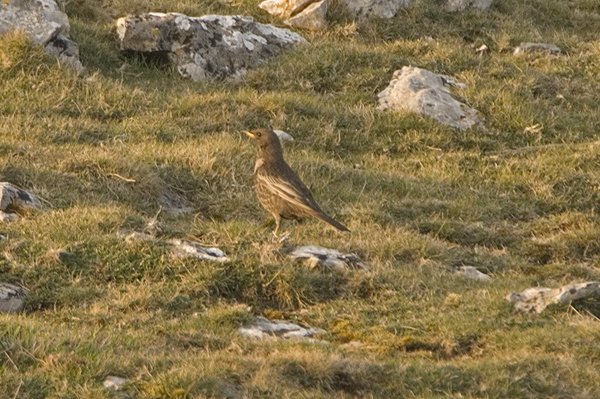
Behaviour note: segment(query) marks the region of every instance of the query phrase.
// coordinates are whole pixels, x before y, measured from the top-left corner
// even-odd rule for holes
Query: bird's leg
[[[277,234],[280,224],[280,219],[281,219],[279,215],[277,215],[275,216],[276,224],[276,228],[273,232],[273,233],[276,239],[277,238]]]
[[[296,238],[296,242],[298,242],[299,238],[299,233],[300,229],[301,221],[299,218],[297,221],[297,227]]]

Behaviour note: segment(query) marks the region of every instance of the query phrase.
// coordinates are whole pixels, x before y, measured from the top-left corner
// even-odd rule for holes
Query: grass
[[[566,283],[598,279],[600,259],[598,202],[599,168],[600,9],[596,1],[497,0],[490,10],[448,14],[432,1],[415,2],[390,20],[353,21],[339,12],[341,5],[334,2],[330,31],[322,33],[299,32],[311,42],[250,72],[241,83],[217,81],[198,83],[183,80],[174,70],[119,56],[114,19],[132,12],[173,11],[195,16],[213,13],[252,15],[258,22],[283,24],[257,7],[257,2],[101,1],[63,1],[88,75],[78,76],[17,33],[0,38],[0,177],[42,197],[44,210],[0,228],[9,241],[0,243],[0,280],[20,284],[32,291],[24,314],[0,316],[0,398],[244,398],[461,398],[594,398],[600,396],[598,323],[600,308],[596,300],[551,307],[538,317],[515,316],[505,296],[532,286],[556,287]],[[286,259],[269,237],[273,224],[254,196],[252,172],[257,149],[240,131],[260,127],[283,129],[296,138],[285,146],[286,158],[312,189],[323,208],[353,231],[343,235],[317,221],[303,225],[299,242],[355,252],[369,262],[370,270],[342,273],[313,270]],[[386,87],[394,71],[408,64],[447,74],[467,84],[456,96],[484,114],[486,128],[458,131],[419,116],[377,111],[376,94]],[[224,264],[178,258],[161,242],[125,242],[125,235],[141,228],[172,202],[193,208],[190,215],[158,214],[167,237],[187,237],[224,250],[232,260]],[[286,319],[324,329],[323,342],[249,341],[236,332],[255,315]],[[563,56],[512,55],[511,48],[525,41],[553,43],[565,50]],[[487,284],[466,280],[450,271],[463,265],[474,266],[494,278]],[[109,374],[128,378],[128,385],[116,393],[101,386]],[[474,50],[485,42],[492,51],[480,57]]]

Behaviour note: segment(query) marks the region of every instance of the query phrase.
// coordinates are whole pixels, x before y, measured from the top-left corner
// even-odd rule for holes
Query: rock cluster
[[[420,114],[433,118],[439,122],[462,130],[482,124],[483,118],[480,112],[454,99],[448,88],[450,86],[462,86],[456,83],[453,78],[443,75],[439,75],[423,69],[405,66],[400,70],[395,71],[389,86],[379,94],[379,110],[389,109]]]
[[[79,45],[69,39],[70,25],[67,15],[61,11],[54,0],[8,0],[0,4],[0,35],[16,30],[25,31],[31,38],[34,43],[44,46],[48,52],[58,57],[60,61],[65,63],[81,73],[84,69],[79,59]]]
[[[301,36],[288,30],[254,22],[252,17],[210,15],[194,18],[175,13],[164,14],[160,13],[150,13],[141,15],[131,15],[117,20],[117,29],[120,39],[121,50],[127,52],[151,53],[164,55],[174,64],[181,75],[197,82],[210,78],[243,77],[249,69],[258,66],[266,59],[278,55],[283,51],[305,41]]]

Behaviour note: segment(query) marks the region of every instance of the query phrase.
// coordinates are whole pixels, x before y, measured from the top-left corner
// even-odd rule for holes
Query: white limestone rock
[[[286,339],[293,338],[312,338],[317,335],[325,333],[325,331],[317,328],[303,327],[290,322],[278,320],[271,320],[259,315],[252,323],[246,326],[240,327],[238,331],[245,337],[257,339],[265,339],[282,338]]]
[[[195,81],[205,80],[210,77],[215,78],[242,77],[249,68],[258,67],[265,59],[278,55],[285,50],[290,49],[297,44],[307,42],[302,37],[288,30],[254,22],[252,17],[210,15],[194,18],[175,13],[164,14],[160,13],[150,13],[139,15],[131,15],[117,20],[117,30],[121,43],[121,51],[132,52],[165,54],[177,68],[180,74]]]
[[[471,266],[463,266],[458,269],[457,273],[467,278],[484,282],[488,282],[492,280],[491,277],[481,272],[476,268]]]
[[[596,281],[590,282],[576,283],[563,286],[555,289],[547,288],[530,288],[520,293],[512,293],[505,298],[514,304],[514,308],[516,312],[531,313],[541,313],[548,305],[558,303],[566,304],[575,300],[582,299],[594,295],[600,295],[600,282]]]
[[[293,136],[292,136],[286,132],[281,130],[274,130],[272,131],[276,133],[281,142],[287,141],[289,142],[294,141],[294,140]]]
[[[73,41],[61,35],[58,35],[46,45],[46,51],[51,54],[57,57],[59,61],[67,65],[77,72],[81,73],[85,72],[85,68],[82,64],[79,57],[79,45]]]
[[[556,55],[560,54],[561,52],[560,48],[552,44],[523,42],[519,45],[515,49],[513,53],[515,55],[521,55],[527,53],[537,52],[541,52]]]
[[[420,114],[430,117],[442,123],[462,130],[483,124],[483,118],[480,112],[453,98],[447,86],[462,86],[448,76],[436,74],[421,68],[404,66],[401,70],[396,70],[388,87],[378,95],[380,104],[378,109],[382,110],[389,109]]]
[[[9,313],[17,313],[22,311],[24,307],[26,298],[28,291],[18,286],[12,284],[6,283],[0,283],[0,312]]]
[[[351,16],[362,18],[376,18],[389,19],[394,17],[400,8],[405,7],[410,4],[413,0],[343,0],[343,4]]]
[[[470,8],[474,8],[482,10],[488,9],[492,4],[494,0],[440,0],[442,6],[444,10],[448,12],[452,12],[463,11]]]
[[[0,182],[0,210],[5,213],[30,212],[41,207],[41,204],[36,196],[24,190],[18,188],[7,182]]]
[[[231,260],[222,250],[213,247],[209,248],[204,247],[197,243],[183,239],[173,239],[168,241],[175,246],[175,252],[178,256],[185,257],[191,256],[200,259],[204,259],[219,262],[225,262]]]
[[[355,269],[368,270],[367,266],[362,262],[358,256],[352,253],[346,254],[340,252],[336,250],[317,246],[305,246],[294,249],[289,255],[293,260],[303,260],[308,262],[312,269],[318,265],[329,269],[342,271],[341,270]]]

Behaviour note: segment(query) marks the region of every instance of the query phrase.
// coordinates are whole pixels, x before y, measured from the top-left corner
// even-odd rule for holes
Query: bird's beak
[[[252,132],[245,130],[243,132],[252,138],[255,138],[255,136]]]

